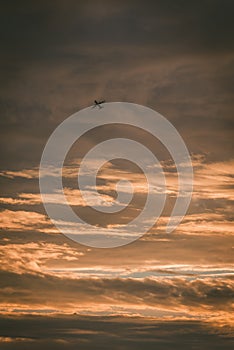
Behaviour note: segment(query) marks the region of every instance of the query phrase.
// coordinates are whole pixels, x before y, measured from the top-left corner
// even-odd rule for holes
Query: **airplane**
[[[94,100],[94,104],[93,107],[94,109],[97,105],[99,108],[104,108],[100,105],[106,102],[105,101],[105,100],[100,101]]]

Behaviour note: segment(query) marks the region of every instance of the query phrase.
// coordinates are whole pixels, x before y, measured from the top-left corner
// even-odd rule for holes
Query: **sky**
[[[162,349],[231,349],[233,345],[233,303],[234,297],[233,270],[234,242],[233,226],[234,176],[233,138],[234,34],[233,15],[234,5],[231,0],[175,1],[111,1],[22,1],[4,2],[1,7],[0,22],[1,51],[0,116],[1,131],[0,202],[1,206],[0,219],[0,349],[77,349]],[[39,186],[39,165],[46,142],[55,128],[72,114],[91,106],[95,99],[104,99],[108,102],[128,102],[145,106],[157,111],[173,124],[183,139],[190,153],[194,174],[194,187],[192,199],[186,216],[173,233],[167,235],[165,228],[177,196],[178,182],[175,164],[168,151],[160,142],[144,131],[124,126],[96,128],[83,136],[73,145],[66,158],[63,170],[63,185],[67,200],[74,212],[98,229],[105,228],[111,233],[113,228],[126,224],[138,215],[144,206],[147,194],[146,178],[139,167],[131,162],[117,160],[105,163],[97,175],[97,185],[102,201],[93,197],[92,188],[87,188],[87,198],[101,209],[116,199],[116,182],[122,179],[133,182],[134,192],[132,202],[119,214],[100,214],[83,201],[77,183],[77,174],[81,158],[99,142],[120,136],[136,140],[156,154],[167,180],[167,199],[161,216],[149,231],[132,243],[116,248],[96,248],[77,243],[60,233],[48,216],[42,203]],[[51,199],[58,204],[58,221],[60,200],[59,193]]]

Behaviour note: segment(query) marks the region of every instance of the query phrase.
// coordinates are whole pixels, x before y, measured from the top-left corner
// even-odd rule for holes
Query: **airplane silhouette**
[[[94,109],[97,105],[99,108],[104,108],[100,105],[106,102],[105,101],[105,100],[100,101],[94,100],[94,104],[93,107]]]

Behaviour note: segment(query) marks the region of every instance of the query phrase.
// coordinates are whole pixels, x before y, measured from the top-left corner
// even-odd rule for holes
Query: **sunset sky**
[[[234,197],[233,117],[234,31],[233,16],[234,4],[231,0],[195,1],[172,0],[140,1],[74,1],[7,1],[1,6],[0,17],[1,54],[0,115],[2,152],[0,174],[1,193],[0,234],[0,349],[85,349],[233,349],[234,301],[233,265],[234,259],[233,207]],[[130,162],[118,161],[107,162],[98,172],[97,187],[104,200],[93,204],[102,207],[116,198],[115,184],[119,179],[131,180],[135,190],[133,199],[128,208],[118,214],[101,215],[84,203],[77,186],[77,176],[80,160],[95,145],[110,138],[124,137],[136,140],[151,150],[158,158],[165,174],[167,185],[167,200],[161,216],[152,228],[138,240],[122,247],[101,249],[79,244],[61,234],[48,217],[41,200],[39,185],[39,166],[42,153],[48,138],[57,126],[72,114],[93,104],[94,99],[104,99],[109,102],[121,101],[144,105],[160,113],[174,125],[187,145],[192,160],[194,173],[194,188],[192,200],[186,216],[174,232],[167,235],[165,230],[177,193],[178,182],[175,164],[166,148],[149,134],[131,127],[117,126],[113,128],[106,126],[89,132],[73,145],[66,159],[63,171],[64,190],[72,210],[93,225],[110,230],[132,220],[144,206],[147,194],[146,178],[138,166]],[[87,194],[92,202],[92,189],[88,188]],[[59,195],[53,199],[59,205]]]

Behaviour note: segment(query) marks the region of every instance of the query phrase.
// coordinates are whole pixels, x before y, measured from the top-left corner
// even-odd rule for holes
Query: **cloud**
[[[232,171],[234,164],[234,160],[230,159],[222,162],[211,162],[207,163],[203,155],[194,155],[193,159],[194,175],[194,198],[210,199],[224,199],[233,200],[234,198],[232,187],[234,183],[232,177]],[[146,179],[144,174],[136,172],[136,169],[132,170],[122,168],[113,164],[109,163],[99,172],[97,180],[104,180],[105,182],[96,186],[97,190],[102,191],[111,191],[115,190],[116,181],[123,178],[132,182],[135,190],[139,193],[147,193],[148,189],[145,182]],[[177,176],[175,164],[170,161],[172,160],[162,160],[161,164],[167,180],[167,192],[175,196],[177,192]],[[39,173],[38,169],[27,169],[20,171],[1,171],[0,176],[7,177],[13,179],[19,177],[27,179],[38,179]],[[63,167],[63,175],[65,179],[77,179],[77,165],[70,164]],[[79,174],[82,176],[91,175],[96,169],[95,162],[90,165],[91,167],[87,163],[87,174]],[[56,169],[52,169],[48,174],[42,174],[42,176],[58,176]],[[122,187],[122,191],[130,192],[128,187]],[[20,196],[26,198],[30,195],[22,193]],[[70,187],[65,188],[66,191],[71,193]],[[154,172],[154,169],[150,169],[150,174]],[[72,161],[78,164],[78,160]],[[77,196],[78,191],[73,193]],[[86,189],[93,190],[90,187]]]
[[[202,347],[205,344],[208,348],[217,347],[225,350],[231,348],[232,338],[231,329],[226,327],[220,328],[214,326],[212,327],[205,321],[201,320],[197,321],[187,318],[164,319],[159,318],[147,318],[143,319],[136,316],[102,316],[62,315],[36,315],[32,316],[22,315],[20,318],[16,316],[2,316],[0,319],[1,329],[1,333],[6,335],[2,337],[1,346],[3,350],[8,349],[12,350],[16,348],[23,349],[30,347],[36,350],[41,348],[50,349],[55,348],[61,350],[65,349],[74,350],[80,347],[86,350],[97,348],[118,350],[116,349],[125,348],[131,350],[139,350],[146,346],[150,350],[157,348],[168,350],[172,348],[186,350],[189,344],[197,344]],[[6,340],[11,343],[3,344]]]
[[[156,276],[158,277],[123,278],[111,277],[113,278],[98,277],[90,278],[88,272],[85,277],[77,277],[75,273],[61,274],[56,275],[56,272],[46,272],[35,267],[35,262],[40,262],[46,261],[46,251],[39,251],[35,253],[37,257],[31,267],[29,257],[32,252],[26,253],[31,247],[25,247],[25,260],[28,271],[22,268],[24,259],[16,263],[16,270],[21,274],[5,271],[1,271],[1,301],[2,307],[12,311],[16,304],[18,309],[23,308],[33,309],[48,308],[54,310],[61,310],[68,312],[77,309],[87,308],[91,309],[96,305],[101,308],[109,307],[114,305],[126,308],[130,307],[134,308],[140,312],[140,309],[147,306],[154,309],[178,311],[190,313],[191,315],[201,313],[201,314],[223,311],[229,311],[232,304],[234,293],[233,279],[229,275],[217,278],[205,277],[201,278],[203,279],[179,276],[174,277]],[[56,248],[51,255],[51,259],[61,257],[66,259],[62,249]],[[70,250],[71,258],[76,258],[81,255]],[[54,300],[54,289],[55,285],[57,292]],[[42,293],[38,295],[37,291],[39,286]]]
[[[15,211],[5,209],[1,213],[0,222],[2,229],[6,230],[17,231],[30,231],[34,230],[40,232],[57,233],[58,231],[54,229],[51,223],[48,218],[44,215],[36,212],[30,211],[19,210]]]
[[[25,170],[15,171],[7,171],[7,170],[0,172],[0,175],[12,179],[19,177],[26,178],[24,179],[29,179],[38,178],[38,169],[23,169]]]
[[[123,349],[188,348],[188,344],[203,348],[231,348],[229,323],[233,322],[232,314],[233,284],[231,270],[233,263],[233,238],[231,222],[233,218],[233,177],[233,52],[233,4],[229,1],[199,1],[195,2],[149,1],[145,4],[140,1],[120,1],[117,7],[114,1],[103,1],[99,4],[93,1],[79,2],[71,0],[67,2],[58,1],[56,7],[45,1],[34,4],[23,0],[18,7],[6,2],[1,10],[2,55],[1,60],[1,145],[3,149],[1,177],[2,187],[1,204],[3,208],[1,218],[2,270],[0,296],[2,312],[21,313],[43,312],[48,313],[57,311],[109,315],[119,314],[118,318],[108,317],[55,316],[38,318],[24,316],[0,318],[0,340],[2,349],[46,349],[109,348]],[[38,182],[40,158],[47,140],[57,125],[74,112],[91,104],[98,97],[111,101],[126,101],[147,105],[163,114],[178,130],[192,155],[195,173],[194,194],[188,214],[175,233],[166,236],[163,230],[177,194],[176,172],[173,164],[167,161],[168,155],[159,143],[154,144],[148,135],[137,136],[149,147],[154,147],[164,166],[167,182],[167,192],[169,199],[162,217],[151,231],[135,243],[121,248],[89,251],[59,234],[47,235],[58,232],[44,213],[40,200]],[[129,220],[135,209],[141,205],[146,191],[144,180],[137,171],[122,172],[112,165],[105,180],[105,172],[100,172],[97,186],[104,198],[111,201],[116,195],[114,185],[118,177],[134,178],[139,195],[130,211],[123,214]],[[76,177],[76,164],[71,164],[64,168],[64,179],[70,204],[88,214],[92,223],[102,224],[111,230],[120,223],[119,218],[96,218],[80,200],[74,181]],[[99,138],[95,130],[93,137],[89,135],[74,154],[78,157]],[[149,317],[171,317],[171,322],[153,322]],[[104,130],[99,137],[108,137],[115,134],[110,130]],[[121,135],[127,137],[135,133],[121,129]],[[87,193],[94,204],[91,188],[87,188]],[[59,203],[59,193],[50,198]],[[126,315],[139,315],[135,319]],[[172,322],[179,316],[180,322]]]
[[[20,193],[16,198],[6,197],[0,197],[0,203],[10,205],[14,205],[20,206],[25,204],[26,205],[32,205],[41,204],[41,198],[40,194],[26,193]]]
[[[25,337],[8,337],[0,336],[0,345],[1,343],[4,347],[4,343],[15,343],[13,344],[21,343],[25,343],[34,341],[34,339],[33,338]]]
[[[54,264],[54,266],[64,264],[64,267],[67,262],[73,262],[77,263],[80,257],[85,253],[70,246],[66,243],[61,243],[61,244],[45,242],[41,241],[42,242],[38,242],[24,243],[23,244],[17,243],[8,243],[1,246],[0,261],[1,265],[1,269],[5,271],[9,271],[21,274],[26,273],[34,273],[43,274],[45,269]]]
[[[234,166],[234,160],[230,159],[229,161],[219,162],[204,164],[198,168],[195,172],[194,185],[194,197],[197,198],[210,199],[226,199],[232,201],[234,200],[234,193],[233,188],[234,182],[232,174],[232,170]]]
[[[201,237],[205,235],[232,235],[233,231],[232,226],[232,222],[233,220],[228,207],[223,209],[217,209],[216,213],[211,212],[207,210],[206,212],[189,213],[185,215],[182,221],[174,233],[191,235],[198,235]],[[147,234],[149,235],[144,238],[149,239],[152,234],[152,236],[165,232],[165,226],[169,220],[169,216],[161,216],[158,220],[156,226]]]

